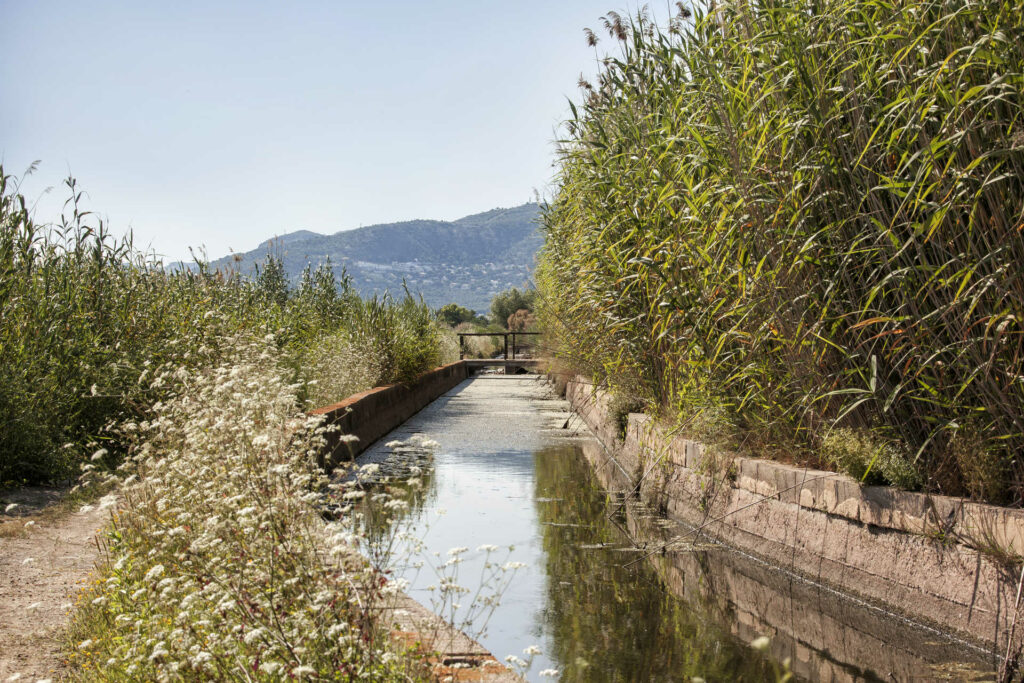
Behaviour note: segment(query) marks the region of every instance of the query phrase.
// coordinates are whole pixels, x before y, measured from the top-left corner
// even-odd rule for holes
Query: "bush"
[[[559,190],[543,215],[546,238],[537,272],[542,329],[568,362],[613,385],[637,386],[659,406],[677,405],[681,395],[700,405],[719,405],[754,442],[785,441],[780,450],[810,451],[832,429],[870,430],[919,456],[918,463],[932,490],[952,490],[935,475],[959,423],[976,422],[980,460],[1004,464],[1005,500],[1022,501],[1024,464],[1016,455],[1024,446],[1024,248],[1024,96],[1024,18],[1018,3],[994,0],[972,3],[829,0],[814,4],[773,0],[754,3],[725,1],[659,30],[641,15],[631,22],[611,13],[605,27],[621,49],[584,88],[560,149]]]
[[[823,439],[821,449],[823,457],[837,469],[866,484],[891,484],[905,490],[913,490],[920,487],[921,480],[912,462],[896,445],[880,441],[870,432],[842,428],[835,430]]]
[[[473,321],[476,317],[475,312],[469,309],[454,303],[450,303],[437,310],[437,316],[441,322],[448,326],[453,328],[463,323]]]
[[[495,324],[504,326],[512,315],[521,310],[532,312],[535,305],[537,294],[537,290],[528,290],[522,291],[514,287],[496,295],[492,300],[491,307],[492,320]]]

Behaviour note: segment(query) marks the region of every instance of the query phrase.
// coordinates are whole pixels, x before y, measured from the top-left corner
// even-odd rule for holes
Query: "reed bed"
[[[166,367],[193,369],[217,365],[231,349],[228,341],[243,332],[260,338],[272,334],[283,366],[299,386],[296,395],[300,409],[312,402],[327,403],[376,384],[408,380],[453,355],[431,310],[415,297],[360,299],[344,273],[338,278],[328,264],[307,272],[295,287],[289,283],[280,261],[272,253],[252,279],[234,272],[212,271],[201,259],[190,267],[167,268],[158,259],[135,248],[130,238],[114,239],[104,222],[81,206],[82,192],[73,180],[68,180],[69,199],[58,223],[36,223],[15,179],[0,169],[0,486],[74,479],[79,467],[101,446],[109,453],[100,466],[115,466],[124,453],[124,444],[106,426],[121,421],[146,419],[153,407],[169,395],[170,386],[157,376]]]
[[[560,146],[559,190],[544,214],[545,243],[538,272],[543,325],[567,362],[680,422],[712,414],[724,441],[766,455],[831,466],[903,486],[1019,506],[1024,497],[1024,367],[1022,363],[1024,288],[1024,130],[1021,119],[1024,81],[1024,4],[1012,1],[738,0],[681,10],[668,27],[658,28],[642,14],[630,19],[609,13],[602,26],[617,49],[604,61],[595,83],[585,82]],[[604,38],[588,31],[591,45]]]

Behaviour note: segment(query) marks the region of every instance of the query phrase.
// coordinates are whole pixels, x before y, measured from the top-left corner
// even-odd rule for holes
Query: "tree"
[[[492,301],[491,308],[492,318],[497,323],[507,327],[509,317],[521,310],[532,312],[534,308],[537,292],[531,289],[522,291],[514,287],[496,295]]]
[[[450,303],[437,310],[437,317],[447,325],[451,327],[455,327],[462,323],[473,321],[476,316],[475,312],[469,309],[454,303]]]

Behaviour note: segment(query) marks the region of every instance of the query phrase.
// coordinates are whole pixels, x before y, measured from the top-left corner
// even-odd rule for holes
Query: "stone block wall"
[[[568,384],[566,394],[573,408],[597,436],[645,503],[694,529],[691,541],[701,532],[789,571],[987,647],[1005,649],[1015,609],[1017,584],[1022,569],[997,561],[985,550],[994,544],[1005,553],[1024,555],[1024,511],[983,505],[949,497],[899,491],[890,487],[864,486],[846,475],[727,454],[712,454],[705,445],[672,432],[644,414],[630,414],[624,435],[609,411],[609,396],[581,377]],[[1023,618],[1014,630],[1014,642],[1024,642]]]
[[[340,402],[311,411],[312,415],[325,415],[328,423],[337,426],[337,430],[329,435],[328,448],[323,455],[321,465],[328,468],[343,462],[352,460],[373,443],[407,420],[431,402],[468,378],[470,371],[465,361],[460,361],[434,369],[410,383],[381,386],[349,397]],[[356,437],[354,441],[344,437]]]

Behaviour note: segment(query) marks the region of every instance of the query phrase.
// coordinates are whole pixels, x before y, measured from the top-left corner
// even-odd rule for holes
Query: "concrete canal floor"
[[[832,681],[919,680],[992,680],[992,658],[933,631],[907,622],[710,543],[648,556],[650,550],[683,530],[624,496],[616,482],[614,462],[541,377],[533,375],[478,375],[448,392],[359,456],[359,463],[386,463],[391,450],[384,444],[418,435],[440,442],[420,499],[402,525],[424,541],[422,570],[407,565],[399,571],[410,581],[409,595],[431,608],[440,578],[429,567],[447,560],[450,548],[466,547],[457,582],[475,591],[488,562],[524,562],[485,625],[479,618],[467,631],[500,660],[511,654],[525,660],[533,646],[538,650],[526,675],[529,680],[550,680],[542,672],[564,681],[774,680],[781,661],[788,659],[799,679]],[[756,651],[748,644],[760,635],[772,639],[766,652]],[[465,617],[472,593],[462,598],[463,607],[443,616]],[[486,543],[501,547],[489,556],[478,548]]]

